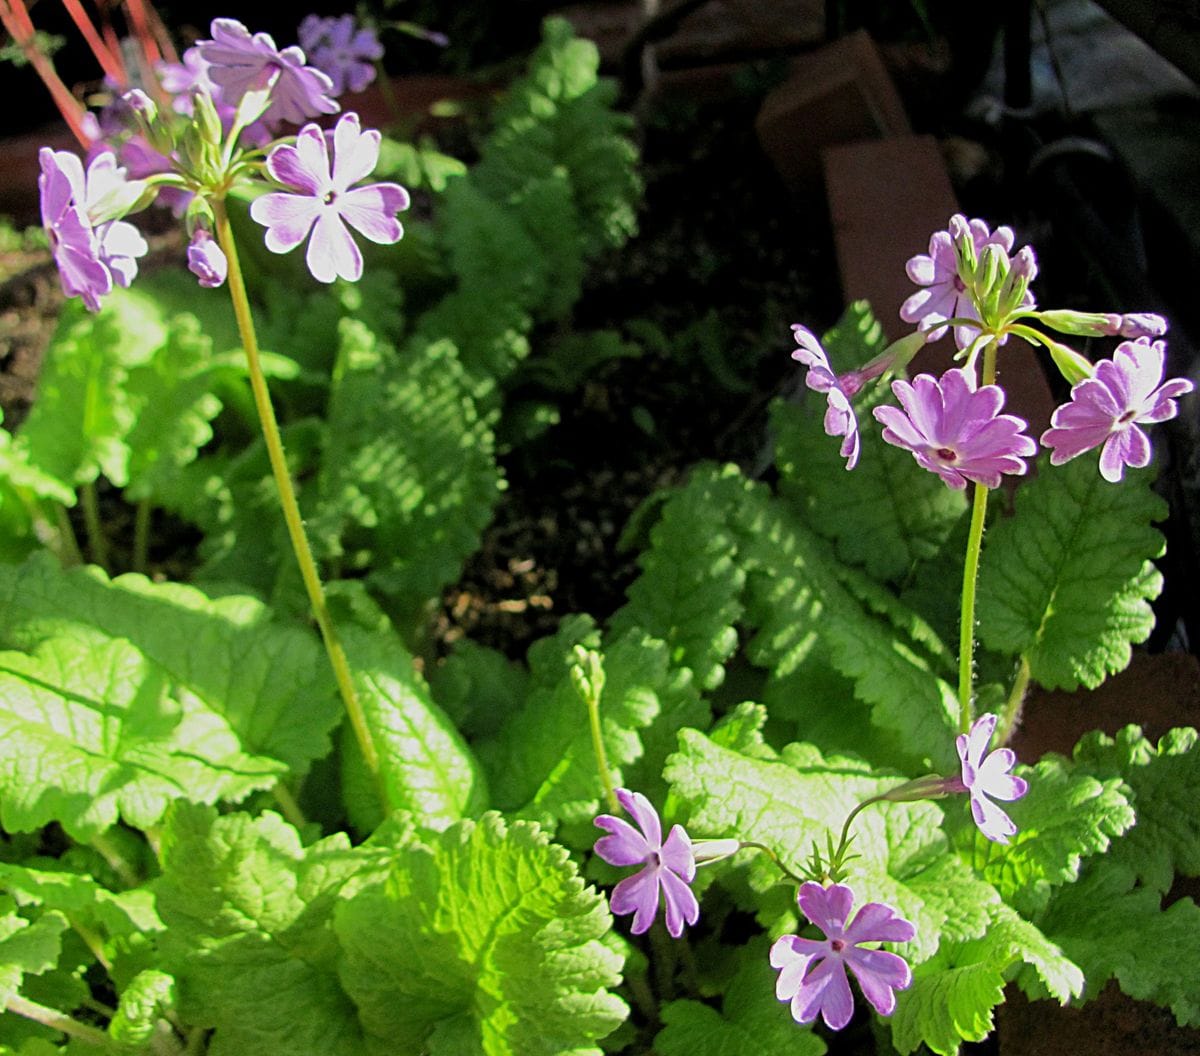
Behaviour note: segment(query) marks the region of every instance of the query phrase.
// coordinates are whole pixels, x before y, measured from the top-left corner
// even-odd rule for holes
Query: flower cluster
[[[265,242],[272,252],[285,253],[307,240],[306,265],[317,281],[359,280],[363,269],[362,255],[349,229],[378,244],[395,244],[404,232],[395,215],[409,206],[409,194],[396,183],[363,184],[378,163],[381,135],[361,128],[357,114],[343,114],[331,132],[308,122],[295,137],[272,141],[282,127],[337,112],[336,93],[365,85],[369,78],[353,63],[382,54],[371,32],[355,29],[352,18],[323,20],[312,16],[301,29],[329,72],[309,64],[301,47],[278,48],[268,34],[251,32],[237,20],[219,17],[211,23],[211,36],[186,51],[181,62],[160,67],[161,86],[172,98],[172,108],[163,114],[145,91],[131,89],[91,124],[97,138],[85,164],[69,152],[42,150],[40,186],[43,219],[65,291],[95,312],[114,285],[128,286],[137,273],[137,259],[148,250],[144,239],[124,217],[156,200],[185,216],[189,240],[186,262],[202,287],[215,287],[225,282],[230,266],[217,231],[216,214],[233,187],[271,182],[275,189],[254,199],[250,215],[266,228]]]
[[[1001,413],[1005,393],[996,385],[979,377],[979,354],[994,351],[1013,336],[1045,348],[1072,386],[1069,401],[1057,409],[1039,442],[1051,452],[1051,464],[1058,465],[1101,447],[1100,471],[1108,482],[1121,481],[1126,467],[1143,467],[1151,460],[1150,442],[1142,426],[1167,420],[1177,413],[1176,399],[1194,389],[1192,381],[1177,378],[1164,382],[1166,321],[1151,313],[1116,314],[1037,310],[1028,287],[1038,272],[1031,246],[1011,254],[1015,235],[1007,226],[991,231],[983,221],[954,216],[947,229],[932,236],[928,252],[908,261],[908,275],[921,288],[902,304],[901,319],[916,324],[921,340],[934,340],[952,327],[965,364],[938,377],[921,374],[911,382],[897,379],[890,386],[901,407],[877,406],[873,411],[886,442],[909,451],[923,468],[935,473],[949,486],[961,490],[970,482],[994,489],[1005,474],[1022,475],[1038,447],[1021,418]],[[818,339],[803,326],[792,327],[799,348],[791,355],[808,367],[807,386],[826,395],[825,432],[843,439],[841,451],[851,469],[858,460],[860,446],[858,421],[851,400],[862,384],[863,370],[836,375]],[[1094,365],[1038,328],[1037,324],[1062,334],[1123,337],[1112,358]],[[905,338],[876,361],[873,376],[897,370],[912,357],[911,339]]]
[[[788,934],[777,939],[770,949],[770,963],[777,971],[776,996],[789,1004],[795,1021],[807,1025],[820,1016],[833,1031],[847,1026],[854,1012],[847,970],[854,976],[867,1002],[884,1017],[896,1009],[895,993],[912,985],[910,966],[896,953],[879,949],[875,944],[909,942],[917,932],[891,905],[868,901],[851,917],[856,899],[852,888],[840,880],[850,823],[848,819],[840,847],[823,861],[815,851],[811,877],[800,883],[797,899],[801,912],[824,936],[820,939]],[[693,841],[681,824],[673,825],[664,842],[659,814],[644,794],[617,788],[614,798],[635,824],[611,814],[600,814],[593,823],[607,834],[597,839],[593,850],[603,861],[618,867],[640,866],[637,872],[616,883],[609,904],[614,915],[633,915],[631,934],[642,935],[650,929],[662,903],[668,935],[680,939],[685,927],[698,923],[700,904],[691,888],[698,866],[726,859],[744,848],[767,849],[731,838]],[[998,721],[994,714],[984,714],[956,741],[961,773],[953,777],[930,776],[908,782],[858,805],[851,818],[870,803],[938,798],[957,793],[968,793],[971,815],[983,836],[1004,845],[1018,831],[1012,819],[991,800],[1015,801],[1027,793],[1028,781],[1011,773],[1017,759],[1010,748],[987,752]]]

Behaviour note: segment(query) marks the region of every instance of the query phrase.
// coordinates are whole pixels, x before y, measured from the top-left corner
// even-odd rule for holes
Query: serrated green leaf
[[[177,584],[156,584],[139,575],[125,575],[110,581],[96,568],[61,571],[51,559],[38,558],[18,567],[0,567],[0,646],[31,652],[45,639],[74,636],[99,648],[112,639],[124,639],[181,694],[193,695],[234,730],[244,752],[272,759],[295,771],[328,752],[328,733],[341,717],[326,657],[313,632],[272,620],[269,608],[251,597],[233,595],[212,600],[197,589]]]
[[[212,390],[215,382],[210,340],[201,333],[195,316],[182,315],[172,320],[163,344],[149,362],[129,369],[123,385],[136,419],[126,437],[130,447],[128,498],[136,502],[154,495],[160,478],[174,476],[182,466],[194,460],[200,448],[212,439],[211,423],[223,406]]]
[[[827,835],[839,833],[847,815],[860,803],[899,783],[894,777],[879,776],[866,762],[844,757],[825,757],[810,744],[788,744],[777,761],[754,758],[720,747],[696,730],[684,730],[679,733],[680,750],[668,760],[666,775],[673,794],[686,809],[691,837],[733,837],[765,843],[793,872],[802,871],[815,841],[823,851]],[[848,882],[862,898],[890,903],[917,927],[917,937],[903,948],[904,955],[920,962],[937,948],[938,933],[947,916],[942,904],[950,891],[968,899],[978,894],[978,881],[965,872],[952,873],[937,864],[948,855],[948,844],[940,826],[942,811],[927,803],[890,803],[866,808],[856,819],[853,851],[861,856],[848,864]],[[750,883],[756,891],[765,891],[780,883],[780,872],[761,854],[750,865]],[[966,885],[956,890],[949,883],[960,877]],[[921,875],[936,867],[936,882]]]
[[[1197,732],[1190,727],[1171,730],[1154,746],[1135,725],[1120,730],[1115,739],[1098,732],[1086,735],[1075,748],[1076,766],[1105,780],[1121,779],[1132,793],[1137,824],[1114,845],[1113,854],[1132,868],[1140,881],[1156,891],[1165,893],[1172,885],[1176,873],[1187,876],[1200,875],[1200,822],[1196,810],[1196,797],[1200,784],[1200,750],[1197,746]]]
[[[942,480],[919,466],[907,451],[885,443],[870,409],[889,400],[887,387],[875,387],[855,401],[861,447],[859,463],[848,473],[837,442],[823,432],[824,396],[809,392],[803,405],[775,402],[770,419],[775,439],[775,461],[780,473],[780,495],[800,513],[806,524],[835,543],[838,555],[879,580],[897,581],[908,575],[916,563],[935,555],[966,511],[966,494],[947,487]],[[861,366],[871,357],[872,349],[840,349],[847,369]]]
[[[913,987],[897,995],[897,1006],[891,1022],[894,1046],[904,1056],[923,1043],[940,1056],[954,1056],[963,1041],[982,1041],[993,1027],[993,1009],[1002,1002],[1005,979],[1015,966],[1027,963],[1054,997],[1064,1003],[1083,992],[1083,974],[1052,941],[1003,903],[995,902],[988,906],[990,918],[985,935],[962,943],[946,942],[931,959],[913,968]]]
[[[500,651],[483,646],[470,639],[464,638],[455,642],[450,653],[432,672],[429,681],[434,698],[461,731],[470,738],[482,739],[495,735],[507,714],[517,709],[527,696],[529,677],[525,667],[510,660]]]
[[[686,486],[670,495],[650,533],[651,545],[638,559],[643,573],[628,589],[628,602],[610,621],[615,633],[635,626],[669,643],[672,664],[691,668],[701,689],[714,689],[724,680],[724,665],[738,645],[735,624],[742,611],[740,597],[746,577],[736,561],[737,541],[729,526],[732,512],[743,493],[742,481],[737,473],[703,466],[695,471]]]
[[[507,827],[498,815],[488,814],[478,824],[463,821],[421,845],[399,851],[385,883],[362,889],[339,907],[335,926],[344,951],[341,981],[357,1005],[370,1054],[425,1051],[437,1056],[582,1056],[600,1053],[595,1041],[612,1031],[628,1012],[622,1002],[606,990],[619,980],[620,959],[599,941],[611,922],[603,898],[582,883],[565,850],[550,843],[534,824],[517,822]]]
[[[126,437],[136,418],[124,388],[127,370],[147,361],[167,337],[161,309],[152,298],[135,290],[116,289],[99,313],[91,314],[78,301],[69,301],[47,353],[33,407],[20,432],[32,463],[55,479],[75,485],[93,482],[101,472],[118,487],[126,485],[130,452]]]
[[[1007,846],[986,839],[963,810],[954,841],[976,870],[997,888],[1010,904],[1031,917],[1044,909],[1053,888],[1077,880],[1083,859],[1109,850],[1113,838],[1134,826],[1134,812],[1120,777],[1109,777],[1102,781],[1057,756],[1047,755],[1034,767],[1019,771],[1030,782],[1027,794],[1004,808],[1019,828]]]
[[[760,1056],[820,1056],[827,1051],[825,1044],[811,1029],[799,1026],[792,1020],[787,1004],[775,999],[774,990],[776,972],[770,967],[767,940],[759,938],[737,951],[738,971],[726,988],[721,1012],[696,1000],[675,1000],[662,1005],[661,1016],[664,1026],[654,1039],[654,1051],[660,1056],[741,1056],[750,1052]]]
[[[1041,463],[1037,476],[1017,492],[1015,515],[999,522],[990,533],[982,560],[977,608],[981,643],[994,650],[1023,655],[1030,663],[1033,680],[1047,688],[1094,687],[1129,664],[1131,643],[1144,641],[1154,625],[1150,602],[1161,590],[1162,578],[1150,561],[1164,552],[1163,537],[1151,524],[1166,517],[1166,504],[1150,490],[1151,471],[1132,471],[1120,486],[1111,484],[1098,475],[1095,457],[1082,457],[1057,468]]]
[[[330,917],[344,885],[379,862],[381,852],[352,848],[341,834],[304,849],[295,831],[273,813],[254,818],[240,813],[217,817],[214,811],[180,804],[169,815],[162,834],[163,874],[156,887],[158,907],[167,928],[162,937],[163,967],[177,979],[181,1016],[196,1026],[215,1028],[207,1050],[215,1056],[276,1056],[283,1050],[303,1056],[361,1056],[363,1040],[353,1005],[339,984],[335,963],[337,948]]]
[[[399,809],[414,812],[428,828],[440,830],[462,817],[482,812],[488,801],[483,774],[469,746],[433,700],[408,651],[394,634],[368,633],[351,626],[343,629],[342,639],[367,725],[379,757],[381,779],[388,798],[386,813]],[[362,786],[362,795],[352,798],[347,787],[344,794],[352,822],[360,831],[369,832],[382,820],[378,786],[370,779],[356,743],[347,731],[341,746],[344,781]]]
[[[136,1048],[149,1041],[153,1037],[164,1014],[174,1008],[176,999],[174,978],[169,974],[156,970],[147,970],[138,974],[121,993],[118,1007],[109,1024],[108,1034],[120,1044]]]
[[[1182,898],[1163,910],[1160,893],[1137,884],[1135,872],[1126,863],[1109,857],[1094,860],[1086,876],[1077,883],[1059,889],[1041,922],[1042,930],[1082,967],[1087,979],[1089,997],[1098,995],[1110,978],[1115,978],[1123,991],[1132,997],[1170,1007],[1180,1025],[1200,1026],[1200,950],[1194,938],[1200,930],[1200,910],[1190,898]]]
[[[752,663],[769,669],[775,679],[785,677],[814,655],[853,682],[855,695],[871,707],[872,722],[888,732],[900,735],[907,750],[906,764],[943,770],[953,767],[953,740],[957,707],[954,691],[931,665],[925,645],[896,640],[894,612],[884,625],[843,585],[837,562],[826,543],[801,525],[782,503],[772,499],[763,486],[743,483],[744,493],[736,508],[735,530],[739,540],[739,564],[747,570],[746,623],[757,632],[745,648]]]
[[[62,913],[52,912],[42,914],[32,922],[15,912],[12,900],[6,895],[0,894],[0,1007],[6,1005],[9,999],[21,989],[25,975],[41,974],[54,968],[58,962],[61,950],[61,936],[70,926]]]
[[[571,846],[589,846],[594,837],[590,821],[600,812],[603,790],[590,731],[587,707],[571,676],[576,644],[598,651],[600,637],[587,617],[565,619],[556,637],[536,643],[529,651],[530,693],[522,707],[511,714],[496,737],[479,746],[479,754],[488,770],[496,806],[538,822],[548,829],[566,826],[561,838]],[[633,631],[606,646],[601,656],[605,679],[599,707],[602,735],[613,782],[623,784],[625,768],[645,752],[640,734],[660,713],[670,685],[663,644]]]
[[[342,323],[338,373],[330,407],[327,440],[320,471],[318,511],[309,519],[314,542],[347,571],[368,571],[368,586],[386,595],[399,612],[412,613],[457,577],[467,556],[476,549],[503,484],[494,456],[494,438],[470,394],[470,385],[451,342],[411,341],[400,354],[352,319]]]
[[[244,752],[228,721],[192,695],[172,688],[165,673],[129,643],[115,638],[95,645],[70,636],[43,640],[32,654],[0,651],[0,816],[8,830],[31,831],[55,820],[72,836],[85,842],[122,820],[142,830],[157,824],[170,803],[182,795],[199,802],[242,799],[252,791],[272,786],[287,769],[280,761]]]

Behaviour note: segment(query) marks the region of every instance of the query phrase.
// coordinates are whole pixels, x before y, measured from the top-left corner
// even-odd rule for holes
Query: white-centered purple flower
[[[299,41],[311,64],[326,74],[332,82],[332,94],[337,97],[347,92],[361,92],[375,79],[376,71],[374,63],[383,57],[384,51],[373,30],[367,27],[357,28],[354,16],[347,14],[337,17],[326,17],[310,14],[301,22],[298,32]]]
[[[854,892],[844,884],[822,885],[812,881],[802,884],[797,899],[803,915],[825,934],[821,941],[788,934],[775,941],[770,952],[770,965],[780,971],[776,984],[776,997],[790,1003],[792,1017],[800,1024],[813,1023],[819,1014],[831,1030],[843,1029],[852,1017],[854,1004],[846,969],[853,973],[866,999],[880,1015],[890,1015],[896,1007],[895,991],[911,986],[912,976],[908,964],[898,954],[874,948],[862,948],[864,943],[909,941],[916,935],[915,927],[888,905],[874,902],[863,905],[847,925],[854,902]]]
[[[884,427],[882,437],[887,443],[909,450],[922,467],[938,474],[951,488],[963,489],[969,481],[993,488],[999,486],[1002,474],[1025,474],[1027,467],[1024,459],[1036,453],[1036,443],[1024,433],[1027,424],[1019,417],[1000,413],[1004,400],[1003,390],[994,384],[975,388],[972,376],[962,368],[948,370],[939,380],[928,374],[919,375],[912,383],[901,380],[892,382],[892,390],[903,409],[890,406],[874,407],[873,414]]]
[[[228,264],[226,256],[218,244],[204,227],[197,227],[192,236],[187,252],[188,269],[197,276],[200,286],[207,288],[217,288],[226,281],[228,270]]]
[[[265,165],[272,178],[289,190],[264,194],[251,204],[250,213],[253,219],[267,228],[266,247],[276,253],[287,253],[310,235],[305,261],[313,277],[328,284],[338,277],[357,282],[362,273],[362,254],[346,227],[347,223],[371,242],[391,245],[403,236],[403,228],[395,214],[409,207],[409,194],[396,183],[380,183],[359,187],[351,186],[372,173],[378,160],[381,138],[378,130],[361,131],[357,114],[351,113],[341,116],[332,133],[332,165],[327,136],[316,124],[306,125],[298,134],[295,145],[286,144],[273,149]]]
[[[990,841],[1006,844],[1018,829],[1009,816],[987,797],[1013,802],[1028,791],[1027,781],[1010,773],[1017,759],[1012,749],[1002,748],[987,754],[987,749],[997,723],[997,715],[988,713],[977,718],[968,734],[957,735],[956,746],[961,763],[961,780],[965,790],[969,792],[972,815],[981,833]]]
[[[792,352],[792,358],[809,367],[804,381],[810,390],[825,394],[827,402],[823,428],[828,436],[843,436],[840,453],[846,460],[846,470],[852,470],[857,463],[860,451],[860,440],[857,418],[850,401],[857,390],[852,384],[839,379],[832,369],[827,354],[814,334],[805,327],[795,324],[792,329],[798,348]]]
[[[252,35],[239,20],[218,17],[211,22],[212,39],[197,42],[196,48],[208,66],[208,78],[219,88],[223,102],[236,106],[246,92],[271,87],[270,103],[262,118],[267,121],[284,121],[297,124],[317,115],[337,113],[339,106],[330,96],[332,84],[326,74],[306,64],[305,53],[296,45],[279,50],[270,35],[260,32]]]
[[[1097,363],[1093,376],[1080,381],[1072,388],[1069,402],[1054,410],[1050,428],[1041,437],[1042,444],[1052,449],[1051,464],[1059,465],[1103,444],[1099,468],[1105,481],[1116,482],[1122,480],[1125,467],[1145,467],[1151,459],[1151,442],[1139,425],[1165,421],[1178,414],[1175,399],[1194,390],[1192,381],[1178,378],[1162,383],[1165,366],[1165,343],[1144,338],[1120,343],[1112,359]]]
[[[900,309],[901,319],[929,332],[929,340],[936,340],[946,333],[944,323],[951,318],[979,319],[979,314],[967,286],[959,274],[958,259],[954,244],[953,231],[969,232],[978,259],[987,245],[997,245],[1007,254],[1012,248],[1015,237],[1010,227],[1002,226],[991,232],[984,220],[966,218],[957,214],[951,218],[950,229],[931,235],[927,254],[918,254],[909,259],[906,268],[909,279],[923,288],[907,298]],[[954,327],[957,346],[964,349],[977,334],[976,328],[962,325]]]
[[[667,930],[672,937],[681,937],[685,923],[694,926],[699,916],[699,904],[689,886],[695,876],[696,864],[691,841],[683,827],[675,824],[664,844],[659,815],[644,795],[618,788],[616,798],[637,824],[637,829],[623,819],[607,814],[598,816],[593,824],[609,833],[597,840],[594,850],[604,861],[616,866],[643,865],[639,872],[620,881],[613,890],[610,902],[612,912],[617,915],[634,914],[631,932],[636,935],[648,931],[657,912],[661,892]]]

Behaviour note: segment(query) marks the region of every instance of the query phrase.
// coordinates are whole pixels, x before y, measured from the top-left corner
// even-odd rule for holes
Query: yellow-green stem
[[[103,1031],[95,1027],[82,1023],[56,1010],[29,1000],[19,995],[13,995],[7,1001],[6,1010],[17,1014],[93,1046],[110,1051],[115,1050],[116,1046],[113,1040]]]
[[[131,865],[113,842],[104,832],[92,837],[89,842],[92,848],[98,852],[124,885],[128,888],[137,887],[141,881],[141,877],[136,869]]]
[[[132,562],[133,572],[144,572],[147,566],[150,528],[151,522],[151,507],[148,499],[141,499],[136,508]]]
[[[65,566],[69,567],[83,564],[83,556],[65,507],[56,503],[54,506],[55,518],[59,543],[55,548]]]
[[[619,815],[622,809],[616,797],[608,764],[605,747],[603,742],[599,708],[598,693],[589,690],[586,695],[586,701],[589,717],[589,723],[596,760],[610,812],[614,815]]]
[[[989,489],[984,485],[976,483],[974,487],[971,519],[964,565],[960,622],[959,665],[959,727],[963,733],[969,732],[973,719],[973,659],[975,640],[975,612],[976,592]],[[984,350],[981,384],[986,385],[995,383],[996,371],[997,343],[993,339]]]
[[[81,497],[90,554],[93,562],[107,570],[109,566],[108,548],[100,518],[97,493],[94,482],[89,482],[81,487]]]
[[[297,801],[283,782],[279,781],[272,787],[272,793],[280,807],[284,817],[297,829],[301,829],[307,824],[307,820]]]
[[[251,387],[289,536],[314,616],[319,627],[341,697],[366,765],[381,790],[379,758],[353,680],[345,654],[328,609],[323,588],[308,542],[288,468],[280,434],[261,365],[256,333],[225,203],[219,199],[213,203],[217,238],[228,264],[228,284],[239,331],[247,358]]]

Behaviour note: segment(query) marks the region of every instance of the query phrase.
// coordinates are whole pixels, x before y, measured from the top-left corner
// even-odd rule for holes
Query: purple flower
[[[908,988],[913,978],[905,959],[888,951],[861,948],[862,943],[910,941],[916,934],[914,926],[886,904],[866,903],[846,925],[855,899],[852,889],[837,883],[826,887],[810,880],[801,886],[797,899],[802,913],[826,935],[821,941],[790,935],[779,938],[770,949],[770,964],[781,971],[776,983],[776,996],[783,1001],[790,1001],[792,1017],[800,1024],[812,1023],[820,1013],[829,1029],[840,1030],[848,1024],[853,1012],[853,1000],[846,972],[848,965],[867,1000],[881,1016],[893,1013],[896,1001],[894,991]]]
[[[68,297],[79,296],[90,311],[99,311],[101,298],[112,291],[111,271],[100,261],[98,241],[84,210],[85,197],[83,165],[73,153],[42,147],[39,153],[41,173],[38,179],[42,219],[64,293]]]
[[[306,253],[306,265],[317,280],[328,283],[339,277],[357,282],[362,272],[362,255],[346,227],[347,223],[375,244],[393,244],[401,238],[404,230],[394,215],[409,206],[409,194],[396,183],[380,183],[351,189],[351,185],[371,174],[377,162],[381,137],[377,130],[360,131],[358,115],[352,113],[341,116],[332,134],[333,159],[331,167],[327,135],[315,124],[306,125],[299,133],[295,145],[281,145],[270,153],[265,166],[273,179],[291,190],[265,194],[252,203],[250,213],[253,219],[267,228],[266,247],[277,254],[290,251],[312,233]]]
[[[332,95],[339,96],[346,92],[361,92],[374,80],[376,73],[374,62],[382,58],[384,51],[371,28],[355,29],[355,18],[350,14],[326,18],[311,13],[300,24],[298,34],[301,46],[314,66],[326,74],[332,82]]]
[[[991,233],[983,220],[975,219],[969,221],[957,213],[950,221],[950,230],[937,232],[930,238],[928,254],[918,254],[907,261],[906,270],[910,279],[923,288],[906,299],[900,310],[901,320],[919,325],[919,329],[930,331],[929,340],[936,340],[944,334],[946,328],[940,324],[953,317],[979,319],[978,311],[963,280],[958,274],[958,259],[954,244],[954,234],[969,235],[974,244],[976,257],[981,256],[985,245],[997,245],[1006,253],[1011,250],[1014,239],[1013,231],[1004,225]],[[974,327],[955,326],[955,336],[958,347],[966,347],[974,337]]]
[[[1112,359],[1097,363],[1093,376],[1077,383],[1071,390],[1070,401],[1054,410],[1050,428],[1041,437],[1042,444],[1052,449],[1051,463],[1058,466],[1103,443],[1099,472],[1109,483],[1121,481],[1125,466],[1142,467],[1149,463],[1151,455],[1150,441],[1138,424],[1158,423],[1177,415],[1176,398],[1194,390],[1191,380],[1176,378],[1161,384],[1165,365],[1165,343],[1141,338],[1120,343]]]
[[[617,866],[644,865],[639,872],[620,881],[613,890],[610,902],[612,912],[618,915],[635,914],[631,932],[637,936],[648,930],[657,912],[660,892],[665,905],[666,927],[672,937],[680,938],[685,923],[695,925],[699,914],[699,905],[689,885],[695,877],[696,865],[690,838],[680,825],[675,825],[663,844],[659,815],[644,795],[618,788],[616,798],[638,825],[640,832],[623,819],[608,814],[598,816],[593,823],[610,834],[597,839],[594,850],[604,861]]]
[[[42,172],[39,181],[42,217],[65,295],[80,296],[88,310],[99,311],[101,298],[111,292],[114,282],[127,288],[137,273],[137,258],[147,253],[148,245],[133,225],[110,216],[130,207],[140,195],[138,187],[125,181],[125,170],[117,166],[114,154],[104,151],[90,162],[86,175],[80,158],[69,152],[42,148],[38,155]]]
[[[956,739],[956,748],[961,761],[961,780],[965,790],[969,792],[973,818],[983,835],[993,842],[1007,844],[1010,836],[1016,833],[1017,827],[1006,813],[986,797],[991,796],[1004,801],[1013,801],[1024,795],[1028,789],[1027,781],[1010,773],[1017,759],[1012,749],[1002,748],[985,755],[997,722],[997,715],[989,713],[977,718],[968,734],[960,734]]]
[[[215,98],[220,92],[209,76],[209,64],[198,47],[194,46],[185,50],[180,63],[160,62],[156,68],[161,86],[172,98],[173,110],[190,117],[194,111],[193,94],[202,90]]]
[[[920,465],[940,476],[951,487],[962,490],[969,480],[993,488],[999,485],[1002,474],[1023,474],[1027,467],[1023,459],[1036,453],[1036,443],[1023,433],[1027,423],[1015,416],[999,413],[1004,401],[1004,391],[994,384],[975,389],[972,376],[964,369],[951,369],[938,379],[923,373],[911,383],[897,379],[891,388],[904,410],[890,406],[875,407],[873,414],[885,427],[881,435],[886,442],[910,450]]]
[[[850,383],[845,383],[834,374],[825,351],[816,337],[806,328],[797,324],[792,329],[798,348],[792,352],[792,358],[808,366],[805,382],[811,390],[826,394],[827,404],[823,427],[827,435],[844,437],[839,453],[846,458],[846,470],[855,468],[860,452],[860,442],[857,418],[849,400],[858,390]]]
[[[270,105],[263,115],[264,120],[298,124],[310,117],[338,112],[338,104],[328,95],[333,88],[329,78],[319,70],[305,64],[305,53],[295,45],[279,51],[270,35],[262,33],[251,34],[242,23],[234,19],[218,18],[211,23],[212,39],[199,41],[195,46],[208,66],[208,77],[220,90],[223,102],[235,106],[246,92],[272,86]]]
[[[1154,338],[1163,336],[1168,330],[1168,322],[1163,316],[1153,313],[1140,312],[1123,314],[1109,313],[1104,316],[1107,324],[1103,331],[1109,336],[1119,336],[1127,339]]]
[[[206,229],[198,227],[193,234],[187,252],[188,269],[198,278],[200,287],[215,288],[221,286],[226,280],[228,269],[227,259],[221,248]]]

